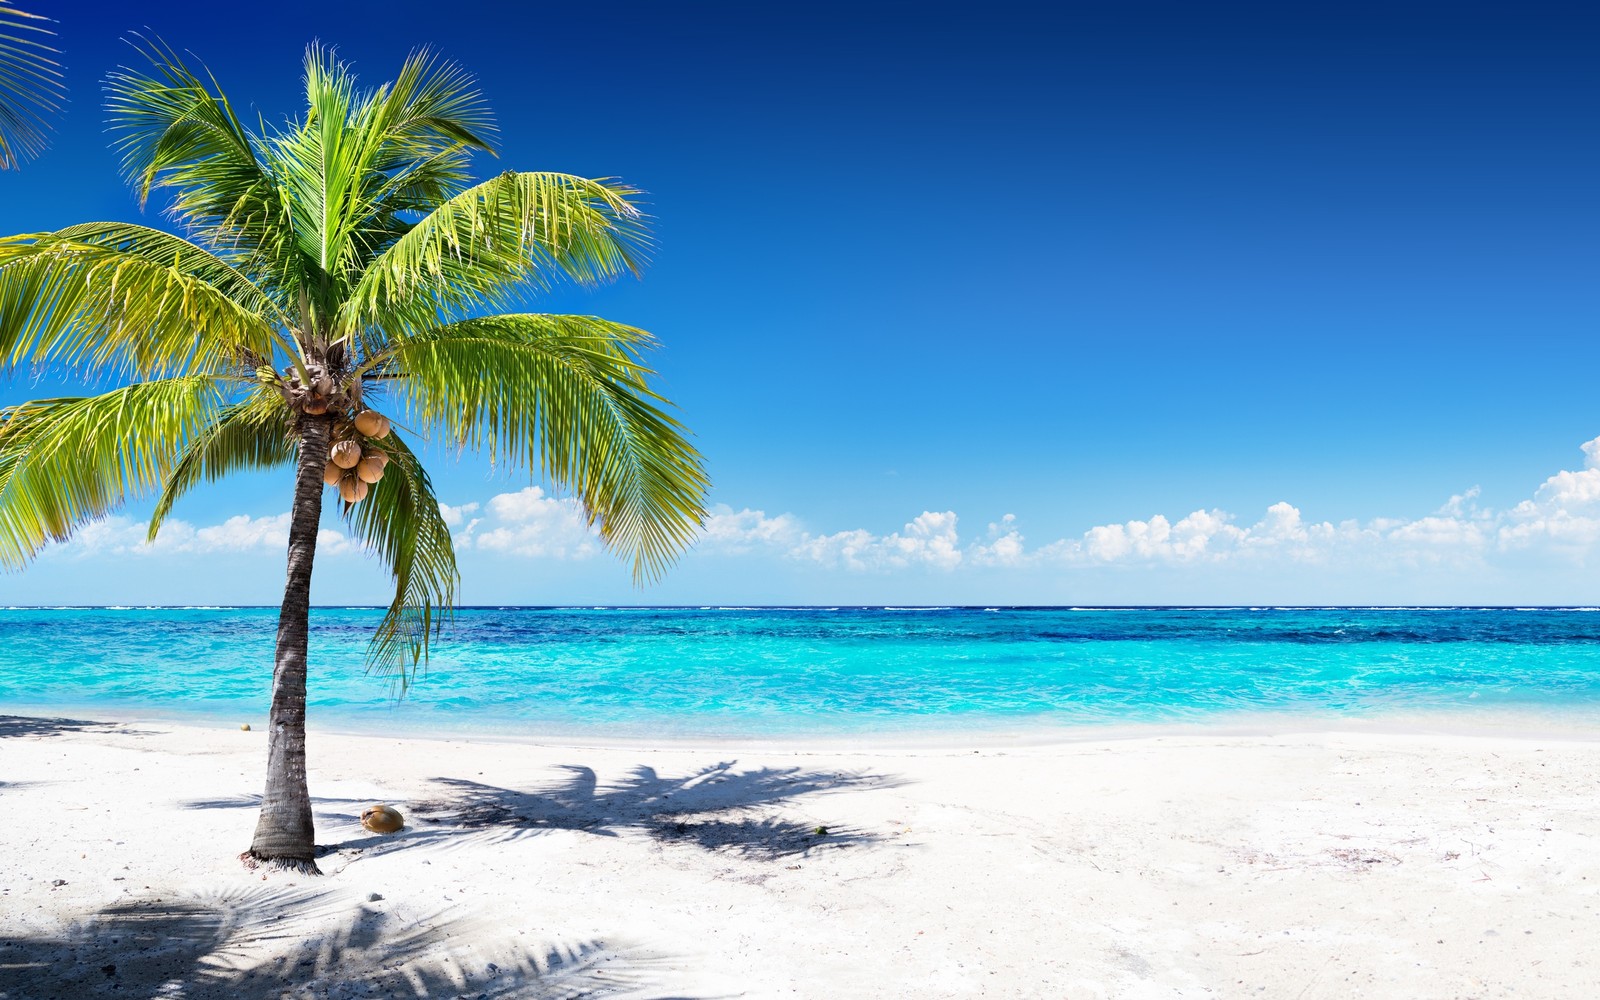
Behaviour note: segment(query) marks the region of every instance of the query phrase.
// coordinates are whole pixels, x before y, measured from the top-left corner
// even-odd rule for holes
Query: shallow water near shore
[[[1348,720],[1359,725],[1434,715],[1581,729],[1600,722],[1600,615],[1590,608],[867,608],[472,608],[459,610],[404,699],[362,666],[365,643],[381,613],[368,607],[312,610],[310,715],[319,726],[344,730],[535,737],[644,739],[854,737],[1150,725],[1223,725],[1249,718]],[[262,724],[269,692],[276,608],[12,608],[0,610],[0,709]]]

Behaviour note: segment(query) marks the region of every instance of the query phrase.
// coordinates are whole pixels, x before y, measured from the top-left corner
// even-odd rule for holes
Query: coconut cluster
[[[389,460],[388,455],[373,445],[371,439],[383,439],[391,433],[390,421],[380,413],[369,409],[357,413],[352,420],[337,416],[332,427],[334,442],[330,448],[328,461],[325,467],[324,480],[326,484],[337,487],[343,500],[351,505],[365,498],[371,485],[381,480]]]
[[[329,368],[315,364],[306,364],[303,372],[292,366],[283,370],[280,377],[269,368],[258,368],[258,375],[265,382],[274,385],[294,409],[308,415],[332,414],[331,430],[332,442],[324,474],[325,484],[337,487],[345,503],[355,504],[366,497],[371,485],[382,479],[389,457],[372,443],[391,434],[390,420],[386,416],[362,406],[360,380],[354,377],[345,387]]]

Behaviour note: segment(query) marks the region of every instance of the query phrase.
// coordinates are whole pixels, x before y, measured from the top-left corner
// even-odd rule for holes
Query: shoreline
[[[1600,979],[1591,930],[1599,901],[1600,739],[1324,731],[1255,735],[1170,730],[1031,745],[857,748],[716,746],[672,743],[594,746],[314,733],[308,763],[323,878],[248,870],[236,860],[253,830],[265,763],[265,732],[144,722],[78,725],[12,716],[0,720],[0,892],[0,997],[164,995],[276,999],[289,987],[332,1000],[381,995],[597,996],[1076,997],[1298,996],[1304,998],[1594,995]],[[376,801],[401,809],[407,827],[390,838],[361,830],[359,812]]]
[[[501,728],[415,729],[403,732],[319,722],[313,708],[307,719],[307,735],[405,740],[409,742],[500,745],[585,749],[743,750],[753,752],[882,752],[1073,746],[1089,743],[1181,738],[1265,738],[1319,735],[1368,735],[1388,737],[1448,737],[1584,743],[1600,741],[1600,713],[1507,712],[1494,710],[1419,712],[1372,715],[1334,715],[1326,713],[1232,713],[1194,721],[1096,722],[928,726],[867,733],[849,732],[781,733],[758,736],[660,734],[648,736],[606,731],[603,726],[560,728],[520,733]],[[156,726],[195,731],[234,730],[245,721],[258,733],[265,727],[265,718],[241,719],[232,714],[119,713],[113,718],[94,706],[53,707],[0,704],[0,719],[60,720],[99,726]]]

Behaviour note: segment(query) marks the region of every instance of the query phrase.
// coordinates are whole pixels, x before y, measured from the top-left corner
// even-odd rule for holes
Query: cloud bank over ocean
[[[1503,511],[1480,506],[1476,487],[1449,498],[1440,508],[1424,516],[1308,521],[1291,502],[1278,501],[1249,523],[1220,509],[1198,510],[1176,517],[1161,514],[1091,527],[1078,536],[1029,547],[1016,518],[1008,514],[968,541],[961,538],[956,511],[923,512],[897,532],[881,536],[859,529],[815,536],[805,531],[792,513],[770,517],[760,510],[720,508],[709,519],[702,545],[713,552],[742,553],[757,549],[777,550],[787,557],[854,571],[892,571],[914,566],[953,571],[963,567],[1066,567],[1122,564],[1325,563],[1382,560],[1411,565],[1436,564],[1473,565],[1503,554],[1539,554],[1581,564],[1600,541],[1600,437],[1581,445],[1587,461],[1581,470],[1556,472],[1532,496]]]
[[[1422,516],[1309,521],[1295,504],[1280,500],[1251,518],[1214,508],[1093,525],[1077,535],[1035,543],[1012,514],[970,530],[956,511],[922,511],[896,530],[880,533],[861,527],[830,531],[813,530],[801,515],[718,505],[707,519],[698,544],[678,572],[714,565],[728,582],[729,600],[745,573],[797,573],[813,581],[815,602],[829,602],[828,580],[851,579],[852,596],[871,591],[874,579],[883,585],[883,600],[896,600],[894,582],[910,578],[1059,580],[1108,570],[1129,577],[1166,573],[1223,574],[1236,588],[1259,578],[1264,590],[1289,571],[1303,578],[1321,573],[1378,571],[1395,580],[1408,573],[1490,577],[1499,571],[1539,572],[1578,578],[1600,544],[1600,437],[1583,444],[1584,466],[1551,474],[1527,498],[1501,510],[1481,505],[1476,486],[1452,497]],[[594,563],[625,576],[605,555],[605,549],[576,500],[533,486],[441,508],[469,574],[493,572],[487,564]],[[237,515],[206,527],[170,518],[154,542],[146,544],[144,523],[127,515],[103,519],[40,556],[43,563],[90,563],[124,558],[197,567],[219,555],[280,555],[287,542],[288,514],[263,516]],[[365,561],[362,547],[329,520],[319,536],[319,554],[329,563]],[[1453,599],[1419,592],[1410,599],[1423,603]],[[1480,598],[1513,602],[1537,599],[1507,594]],[[502,583],[496,593],[515,601],[514,590]],[[651,602],[651,591],[637,591],[635,603]]]

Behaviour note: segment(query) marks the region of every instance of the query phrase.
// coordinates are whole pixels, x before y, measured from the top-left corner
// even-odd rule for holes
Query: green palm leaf
[[[458,578],[453,541],[427,475],[416,455],[395,435],[383,443],[390,460],[384,474],[361,503],[344,505],[344,515],[354,534],[390,567],[396,586],[395,595],[368,648],[368,668],[396,679],[402,691],[409,683],[411,673],[426,661],[430,639],[444,623],[454,603]]]
[[[110,242],[81,240],[45,233],[0,239],[0,355],[7,364],[62,362],[90,369],[147,377],[191,373],[221,373],[261,363],[293,350],[260,312],[260,293],[246,294],[242,303],[234,298],[242,287],[230,276],[221,288],[190,270],[184,261],[153,259],[145,247],[128,248]]]
[[[199,375],[180,378],[139,383],[96,396],[40,400],[0,409],[0,566],[16,569],[24,565],[48,542],[68,539],[75,529],[116,509],[127,499],[162,487],[181,452],[210,426],[220,405],[222,388],[216,380]]]
[[[176,501],[200,483],[219,480],[235,472],[263,470],[293,465],[298,451],[291,436],[292,415],[280,394],[274,389],[262,386],[246,401],[223,406],[213,422],[193,438],[162,484],[161,491],[149,524],[147,538],[153,542]]]
[[[0,0],[0,169],[15,169],[23,160],[37,155],[45,145],[50,119],[57,110],[64,93],[59,65],[51,57],[58,51],[39,40],[38,36],[52,34],[42,26],[48,19],[17,9],[10,0]]]
[[[393,83],[380,89],[373,105],[373,124],[380,137],[380,157],[374,166],[381,171],[403,169],[452,149],[476,149],[493,152],[489,137],[496,131],[489,109],[471,76],[461,67],[424,48],[409,55]]]
[[[692,539],[704,516],[707,482],[701,457],[687,439],[682,425],[657,405],[666,401],[649,388],[638,352],[651,342],[647,332],[594,317],[512,314],[463,321],[397,343],[384,361],[398,378],[394,388],[419,426],[439,428],[453,442],[517,464],[538,465],[556,483],[574,491],[606,543],[631,557],[636,578],[653,580]]]
[[[196,243],[164,231],[136,224],[116,222],[98,222],[72,226],[56,231],[53,235],[62,239],[111,248],[126,254],[138,257],[209,284],[224,296],[244,309],[273,321],[274,325],[290,325],[290,319],[269,296],[233,264]]]
[[[149,72],[120,68],[105,79],[114,150],[121,154],[123,171],[143,205],[155,188],[172,189],[174,196],[168,211],[188,230],[220,252],[243,258],[251,274],[275,276],[265,287],[280,294],[277,300],[285,309],[294,301],[296,264],[293,221],[280,201],[277,181],[256,154],[261,141],[245,128],[212,78],[202,79],[176,53],[159,41],[134,38],[133,47],[150,62]]]
[[[420,221],[368,266],[344,306],[339,328],[352,331],[373,324],[399,332],[420,332],[485,305],[507,305],[524,287],[544,288],[561,275],[587,285],[641,270],[649,245],[642,215],[631,199],[639,192],[623,184],[561,174],[508,172],[449,199]]]
[[[106,83],[114,149],[121,154],[123,171],[144,205],[154,187],[175,187],[174,214],[190,226],[204,229],[240,215],[271,204],[272,187],[255,155],[252,139],[221,92],[188,68],[179,55],[159,41],[135,38],[132,46],[152,64],[148,74],[122,68],[107,75]]]

